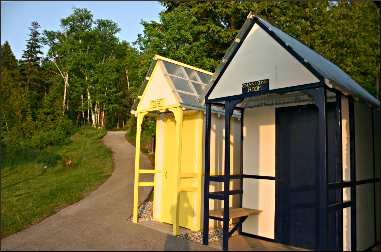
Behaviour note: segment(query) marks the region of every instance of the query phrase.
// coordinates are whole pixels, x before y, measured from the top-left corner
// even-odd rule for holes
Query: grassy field
[[[152,134],[148,131],[144,131],[143,129],[141,137],[141,150],[144,154],[145,153],[152,163],[153,165],[154,163],[155,156],[153,151],[152,153],[153,141]],[[127,128],[127,132],[125,136],[126,140],[130,143],[135,146],[136,144],[136,135],[134,130],[128,129]]]
[[[53,146],[38,152],[33,157],[16,159],[11,162],[5,160],[4,165],[1,169],[1,238],[21,230],[30,225],[38,222],[66,206],[76,202],[95,189],[111,175],[112,171],[112,160],[111,151],[106,148],[101,142],[102,137],[107,133],[104,129],[99,130],[91,128],[83,128],[73,135],[72,135],[69,143],[61,146]]]

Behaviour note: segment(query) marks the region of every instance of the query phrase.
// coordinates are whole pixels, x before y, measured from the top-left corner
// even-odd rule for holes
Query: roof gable
[[[170,84],[168,79],[165,77],[165,73],[163,65],[160,61],[156,61],[156,63],[154,67],[151,75],[148,81],[143,93],[137,106],[137,111],[145,111],[153,109],[158,106],[163,107],[174,106],[179,105],[179,98],[173,90]]]
[[[136,110],[140,111],[152,109],[153,103],[160,103],[162,107],[169,106],[180,105],[184,107],[198,109],[202,110],[203,108],[205,95],[208,89],[212,73],[180,62],[156,55],[144,82],[141,87],[140,92],[140,99],[135,102],[132,111]]]
[[[220,81],[223,77],[242,46],[243,46],[246,39],[250,38],[249,35],[252,29],[255,25],[259,26],[276,41],[282,46],[282,48],[292,54],[293,56],[322,82],[343,92],[360,98],[374,105],[379,106],[380,102],[337,66],[314,51],[299,41],[262,19],[250,13],[246,21],[240,31],[237,37],[223,58],[222,63],[217,69],[213,77],[211,87],[207,93],[206,98],[211,99],[223,94],[216,92],[217,96],[213,94],[215,89],[220,85]],[[236,85],[240,85],[243,83],[236,83]],[[271,87],[271,79],[270,81],[270,89]],[[255,79],[249,81],[255,81]]]
[[[242,94],[242,84],[245,83],[258,80],[269,79],[269,90],[276,89],[319,82],[319,79],[290,53],[286,50],[261,27],[257,24],[253,24],[241,45],[218,81],[218,83],[210,94],[209,99]]]

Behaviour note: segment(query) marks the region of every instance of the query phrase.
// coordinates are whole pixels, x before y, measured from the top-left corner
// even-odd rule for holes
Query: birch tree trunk
[[[83,94],[81,94],[81,105],[82,119],[84,119],[84,114],[83,103],[84,105],[83,98]]]
[[[130,86],[128,75],[128,70],[126,67],[125,71],[126,77],[128,88],[129,90]]]
[[[87,85],[87,97],[88,99],[87,104],[88,102],[87,106],[88,104],[87,109],[87,119],[89,126],[90,124],[90,114],[91,104],[91,100],[89,88]]]
[[[69,109],[68,108],[68,105],[66,105],[67,94],[67,90],[69,85],[69,76],[67,70],[66,72],[62,72],[55,61],[53,61],[54,65],[55,65],[64,81],[64,86],[63,103],[63,116],[65,113],[65,108]]]
[[[91,109],[92,126],[95,127],[96,127],[96,112],[95,114],[94,109]]]
[[[63,103],[63,114],[65,114],[66,109],[68,109],[67,99],[68,83],[68,72],[65,72],[64,75],[64,86]]]

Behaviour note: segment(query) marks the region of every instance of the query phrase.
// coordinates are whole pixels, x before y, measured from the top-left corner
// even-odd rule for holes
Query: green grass
[[[76,202],[95,189],[111,175],[112,171],[112,158],[111,151],[106,148],[101,142],[102,137],[105,135],[106,131],[102,129],[82,128],[70,138],[70,143],[60,146],[51,146],[43,151],[37,152],[33,158],[26,158],[16,159],[11,162],[5,160],[4,165],[1,169],[1,238],[21,230],[32,224],[36,223],[49,216],[66,206]],[[70,167],[64,164],[68,160],[72,160],[72,166]]]
[[[147,154],[151,152],[152,150],[152,145],[153,141],[152,139],[152,135],[149,131],[143,130],[141,136],[141,144],[140,142],[142,152]],[[136,144],[136,134],[135,130],[127,129],[127,133],[126,133],[125,137],[127,141],[135,146]]]

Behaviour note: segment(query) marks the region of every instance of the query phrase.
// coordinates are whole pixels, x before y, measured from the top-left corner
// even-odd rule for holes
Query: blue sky
[[[16,57],[20,59],[25,46],[25,42],[28,37],[30,25],[32,21],[37,21],[41,26],[41,30],[60,30],[60,20],[65,17],[71,14],[73,7],[86,8],[90,10],[96,19],[100,18],[114,20],[122,30],[117,34],[121,40],[126,40],[131,43],[136,40],[138,34],[143,32],[143,27],[140,20],[150,21],[152,20],[159,21],[159,14],[164,8],[159,2],[153,1],[131,1],[127,2],[115,1],[45,1],[1,1],[1,43],[8,41]],[[46,47],[43,51],[46,52]]]

